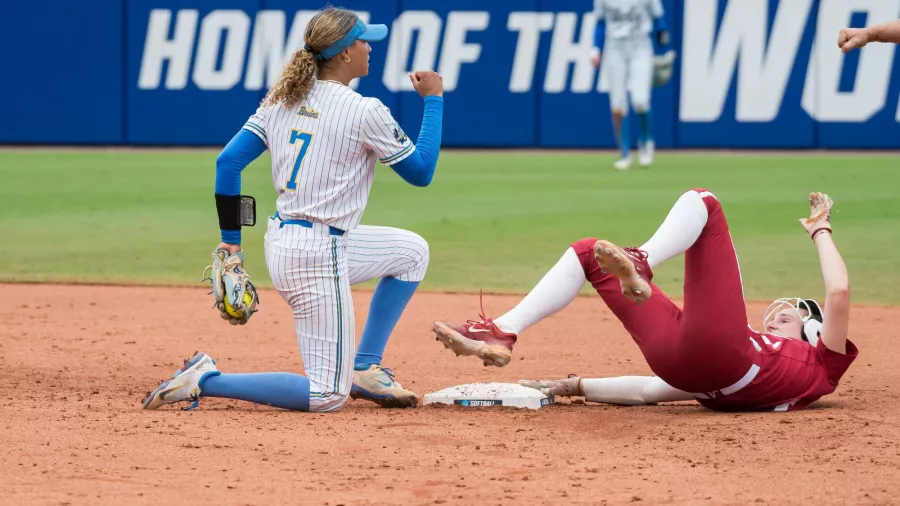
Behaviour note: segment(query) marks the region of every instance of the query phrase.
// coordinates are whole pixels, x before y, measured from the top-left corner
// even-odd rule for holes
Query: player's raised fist
[[[854,49],[862,48],[872,41],[871,35],[868,29],[862,28],[845,28],[840,30],[838,40],[838,46],[844,54]]]
[[[421,97],[432,96],[443,96],[443,86],[442,77],[437,73],[433,71],[418,71],[408,74],[415,89]]]

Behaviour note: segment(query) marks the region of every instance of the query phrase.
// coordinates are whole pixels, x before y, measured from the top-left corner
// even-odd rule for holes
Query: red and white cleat
[[[649,299],[652,293],[650,284],[653,274],[648,262],[646,252],[636,248],[622,248],[606,240],[598,240],[594,246],[594,255],[600,266],[602,271],[610,274],[620,279],[623,295],[639,304]]]
[[[437,340],[441,341],[445,347],[455,352],[457,356],[475,356],[481,359],[485,366],[491,366],[504,367],[511,359],[513,346],[517,340],[517,334],[502,331],[490,318],[485,318],[482,306],[481,320],[476,321],[470,320],[465,324],[456,324],[438,321],[434,323],[433,328]]]

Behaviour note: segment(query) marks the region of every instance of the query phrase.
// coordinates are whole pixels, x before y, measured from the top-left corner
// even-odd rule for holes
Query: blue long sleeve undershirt
[[[662,16],[653,20],[653,31],[656,36],[655,42],[659,46],[660,50],[666,50],[671,43],[671,40],[667,40],[665,44],[662,43],[661,39],[663,32],[668,32],[668,27],[664,16]]]
[[[405,182],[418,187],[424,187],[429,185],[433,178],[439,154],[442,132],[443,97],[437,96],[427,96],[424,100],[424,113],[419,135],[416,142],[416,149],[404,159],[392,165],[391,167]]]
[[[242,128],[229,142],[216,159],[216,170],[215,193],[228,196],[240,195],[241,187],[241,173],[244,168],[266,151],[266,145],[258,136]],[[231,244],[241,244],[241,230],[221,230],[221,241]]]
[[[653,31],[656,32],[667,30],[667,24],[664,16],[659,17],[653,20]]]

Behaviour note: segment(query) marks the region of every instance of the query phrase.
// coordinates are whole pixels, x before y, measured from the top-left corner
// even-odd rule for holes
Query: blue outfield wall
[[[303,27],[324,1],[290,0],[97,0],[84,4],[52,0],[35,3],[18,0],[0,8],[4,24],[0,41],[8,49],[0,82],[0,144],[224,145],[253,111],[293,50],[302,45]],[[900,0],[662,0],[678,54],[673,80],[652,92],[656,140],[659,147],[820,148],[900,148],[900,83],[896,45],[876,44],[844,56],[834,43],[840,27],[872,25],[900,18]],[[382,99],[412,138],[417,136],[423,105],[405,75],[411,69],[435,69],[444,76],[446,107],[443,145],[474,147],[613,147],[605,73],[592,67],[589,55],[594,30],[593,0],[346,0],[331,3],[356,10],[366,21],[390,25],[390,39],[373,44],[370,75],[353,84],[360,93]]]

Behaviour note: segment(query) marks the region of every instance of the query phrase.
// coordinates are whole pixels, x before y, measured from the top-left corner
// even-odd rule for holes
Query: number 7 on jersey
[[[293,168],[289,178],[285,186],[286,189],[292,191],[296,191],[297,187],[297,181],[296,181],[302,162],[305,157],[313,136],[313,134],[308,132],[303,132],[296,130],[291,130],[290,144],[293,145],[300,141],[301,145],[297,154]]]

